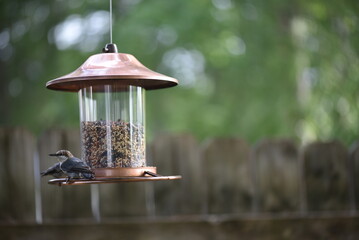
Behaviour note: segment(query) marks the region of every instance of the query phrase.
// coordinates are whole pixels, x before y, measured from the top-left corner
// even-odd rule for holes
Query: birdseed
[[[85,121],[81,122],[82,144],[82,156],[91,168],[106,168],[129,167],[142,167],[146,166],[145,153],[145,147],[144,126],[137,124],[133,124],[120,120],[116,121]]]

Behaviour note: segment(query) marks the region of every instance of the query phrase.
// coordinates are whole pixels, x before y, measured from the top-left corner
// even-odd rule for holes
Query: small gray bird
[[[93,179],[94,177],[94,173],[91,169],[85,162],[80,159],[73,156],[70,151],[66,150],[60,150],[53,154],[48,154],[51,156],[56,156],[60,161],[58,166],[63,173],[67,175],[68,178],[67,181],[71,181],[73,179],[79,179],[83,178],[88,179]],[[55,167],[56,163],[55,165],[52,167]]]
[[[41,176],[51,175],[56,178],[62,178],[66,176],[64,172],[61,170],[60,166],[60,162],[59,162],[55,164],[49,168],[45,171],[41,172]]]

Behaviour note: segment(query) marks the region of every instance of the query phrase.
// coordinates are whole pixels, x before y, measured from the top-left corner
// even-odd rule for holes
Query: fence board
[[[91,203],[91,191],[89,185],[84,185],[80,186],[66,186],[62,188],[64,201],[66,203],[66,207],[63,211],[64,217],[69,218],[92,218]],[[80,133],[79,129],[68,129],[63,132],[63,148],[69,150],[75,157],[81,158],[81,148]]]
[[[188,214],[196,214],[200,213],[203,203],[203,185],[201,177],[201,164],[199,154],[199,147],[198,143],[194,137],[186,134],[176,135],[163,134],[156,137],[153,142],[151,151],[154,164],[157,168],[158,173],[162,175],[182,175],[183,179],[172,181],[163,181],[154,183],[155,194],[156,212],[157,215]]]
[[[146,183],[140,182],[135,182],[127,183],[123,183],[105,184],[99,185],[100,198],[100,202],[101,218],[118,218],[138,216],[146,216],[147,212],[146,205]]]
[[[8,163],[7,154],[8,156],[8,144],[6,131],[4,128],[0,128],[0,190],[1,188],[0,195],[0,220],[3,221],[9,221],[9,214],[7,211],[10,200],[8,193],[10,191],[8,181],[7,175],[7,171],[5,171],[9,168],[7,167]]]
[[[133,182],[129,183],[123,182],[124,183],[108,184],[103,184],[99,185],[100,202],[100,206],[101,218],[105,219],[114,218],[136,217],[141,216],[146,216],[148,212],[147,205],[147,189],[149,183],[139,182]]]
[[[10,128],[12,129],[2,130],[1,137],[2,145],[1,154],[2,160],[6,160],[2,164],[2,179],[7,186],[3,187],[2,204],[6,202],[6,206],[2,206],[0,218],[9,221],[16,221],[20,222],[25,221],[35,222],[35,200],[34,177],[33,158],[36,147],[34,136],[29,132],[22,128]]]
[[[299,201],[300,197],[299,192],[299,166],[298,151],[296,146],[293,141],[283,139],[279,140],[264,140],[260,142],[254,147],[252,160],[254,161],[255,180],[256,184],[255,190],[256,194],[256,211],[262,212],[271,211],[293,211],[299,209]]]
[[[311,211],[330,210],[349,210],[349,188],[347,163],[348,155],[347,150],[339,141],[334,141],[330,142],[319,142],[310,144],[304,148],[303,154],[304,168],[304,180],[306,192],[307,205],[307,209]]]
[[[62,211],[65,205],[63,201],[63,188],[47,184],[48,179],[53,177],[43,177],[41,180],[41,187],[42,209],[43,217],[44,221],[58,219],[64,218]],[[38,141],[39,157],[40,167],[39,165],[40,171],[43,171],[57,162],[57,160],[53,158],[48,156],[49,153],[54,153],[63,147],[62,131],[55,129],[53,130],[49,130],[43,133],[40,137]]]
[[[358,210],[359,204],[359,180],[358,182],[359,176],[359,142],[355,142],[352,146],[350,150],[349,164],[351,185],[350,184],[351,210],[356,211]]]
[[[206,190],[207,211],[212,214],[221,213],[231,213],[248,212],[251,210],[252,192],[252,187],[250,173],[249,157],[250,149],[248,145],[245,141],[238,139],[213,139],[205,145],[202,156],[203,160],[204,175]]]
[[[91,208],[90,190],[89,186],[67,186],[59,187],[54,185],[50,185],[46,182],[53,177],[44,177],[41,181],[41,190],[43,214],[44,221],[63,219],[88,218],[92,217]],[[71,151],[79,158],[79,143],[80,139],[77,131],[66,131],[53,129],[45,132],[39,137],[39,147],[40,169],[43,171],[57,162],[55,158],[48,156],[49,153],[53,153],[61,149],[67,149]]]

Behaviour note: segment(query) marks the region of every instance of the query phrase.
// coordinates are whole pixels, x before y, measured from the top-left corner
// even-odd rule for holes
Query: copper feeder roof
[[[124,86],[130,85],[143,87],[148,90],[164,88],[176,86],[178,84],[178,80],[153,71],[149,69],[142,64],[131,54],[117,53],[117,48],[115,44],[107,44],[103,51],[107,53],[92,55],[77,69],[71,73],[47,82],[46,86],[48,89],[65,91],[76,92],[82,88],[90,86],[112,84],[116,84]]]

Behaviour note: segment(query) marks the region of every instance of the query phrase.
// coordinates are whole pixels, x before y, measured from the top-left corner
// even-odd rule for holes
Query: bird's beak
[[[48,155],[50,156],[59,156],[59,154],[53,153],[51,154]]]

